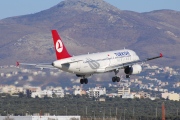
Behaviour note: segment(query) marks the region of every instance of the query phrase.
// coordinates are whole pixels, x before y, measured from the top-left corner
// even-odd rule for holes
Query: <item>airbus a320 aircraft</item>
[[[142,71],[142,68],[140,64],[137,63],[140,63],[145,62],[151,60],[163,57],[163,56],[160,52],[160,55],[155,57],[149,58],[142,60],[140,60],[137,54],[132,50],[126,49],[97,53],[81,55],[77,56],[71,56],[68,52],[56,30],[52,30],[52,36],[56,53],[57,60],[49,64],[37,64],[21,63],[17,62],[17,65],[30,65],[35,66],[39,68],[57,68],[63,71],[64,71],[76,74],[77,77],[81,77],[80,82],[82,84],[87,84],[88,82],[87,76],[88,77],[94,74],[101,73],[110,72],[114,72],[116,76],[112,77],[112,82],[119,82],[121,78],[117,76],[118,73],[120,69],[124,69],[124,73],[126,74],[126,78],[128,78],[131,76],[129,75],[138,74]]]

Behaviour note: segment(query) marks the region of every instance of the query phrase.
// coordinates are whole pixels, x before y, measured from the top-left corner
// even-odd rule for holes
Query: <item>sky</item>
[[[6,18],[9,17],[23,15],[35,13],[49,8],[64,0],[0,0],[0,19]],[[128,10],[138,12],[147,12],[155,10],[165,9],[169,9],[173,10],[180,11],[180,0],[104,0],[112,5],[113,5],[122,10]]]

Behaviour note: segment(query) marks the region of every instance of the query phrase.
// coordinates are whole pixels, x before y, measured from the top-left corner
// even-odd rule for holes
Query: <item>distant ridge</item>
[[[179,53],[180,43],[180,12],[169,10],[162,10],[143,13],[139,13],[130,11],[123,11],[109,4],[102,0],[65,0],[51,8],[37,13],[15,17],[7,18],[0,21],[0,65],[13,64],[18,60],[24,62],[50,62],[55,59],[55,57],[50,30],[53,29],[57,29],[61,35],[70,53],[75,55],[88,53],[119,49],[123,49],[124,47],[135,50],[141,58],[151,57],[162,52],[166,56],[162,59],[153,61],[154,64],[172,66],[179,66],[180,52]]]

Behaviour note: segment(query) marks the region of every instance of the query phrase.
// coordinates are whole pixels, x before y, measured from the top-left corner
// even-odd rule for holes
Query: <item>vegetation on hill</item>
[[[146,119],[150,120],[157,119],[161,120],[161,112],[162,104],[164,101],[166,112],[166,118],[170,120],[180,119],[180,115],[179,110],[180,106],[180,102],[174,101],[164,100],[160,100],[160,99],[152,101],[148,99],[123,99],[118,97],[114,98],[106,98],[106,102],[101,102],[94,98],[89,98],[86,96],[78,96],[68,95],[63,98],[56,98],[56,96],[54,96],[54,98],[43,97],[45,98],[28,98],[22,94],[18,97],[13,97],[6,95],[6,97],[2,97],[5,95],[1,95],[0,102],[1,103],[0,108],[0,114],[3,115],[11,114],[18,115],[23,115],[27,114],[31,115],[35,113],[41,113],[43,116],[45,113],[49,113],[52,115],[79,115],[83,117],[113,117],[122,118],[127,117],[125,118],[129,120],[142,119]]]

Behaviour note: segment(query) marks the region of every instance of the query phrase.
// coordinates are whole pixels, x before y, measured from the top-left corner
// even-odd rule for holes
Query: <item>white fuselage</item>
[[[65,71],[79,75],[89,75],[97,73],[100,73],[109,72],[109,70],[107,68],[111,67],[125,63],[131,62],[139,60],[139,58],[135,52],[131,50],[127,49],[122,49],[124,50],[109,51],[107,52],[95,53],[83,55],[75,56],[59,60],[53,62],[53,66],[62,70]]]

